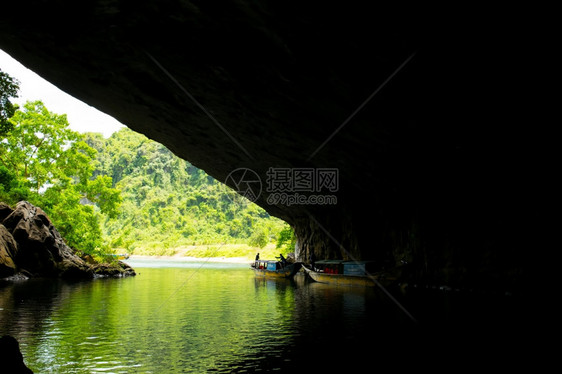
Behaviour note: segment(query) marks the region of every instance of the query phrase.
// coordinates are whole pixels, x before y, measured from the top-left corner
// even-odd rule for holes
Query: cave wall
[[[511,139],[515,132],[505,117],[507,100],[500,95],[513,89],[512,74],[517,69],[503,53],[512,46],[493,17],[491,23],[476,12],[461,18],[457,12],[444,17],[426,8],[385,8],[368,4],[310,4],[268,1],[227,1],[219,3],[192,1],[69,1],[47,2],[27,0],[6,4],[0,17],[0,47],[28,67],[67,92],[164,145],[220,181],[235,187],[231,172],[243,168],[256,173],[263,186],[255,201],[270,213],[291,223],[298,238],[297,257],[305,261],[313,250],[318,258],[374,259],[383,267],[403,266],[408,277],[418,281],[454,283],[494,282],[505,286],[520,282],[522,254],[514,249],[513,230],[522,226],[522,213],[511,204],[517,189],[518,148]],[[272,203],[272,191],[267,191],[270,169],[337,169],[339,186],[333,191],[301,192],[304,196],[316,193],[336,196],[337,204],[294,204]]]

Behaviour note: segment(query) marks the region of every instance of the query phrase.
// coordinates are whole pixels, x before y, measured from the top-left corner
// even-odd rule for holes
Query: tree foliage
[[[235,204],[231,200],[223,185],[188,162],[177,157],[164,146],[124,127],[106,140],[98,134],[90,133],[84,135],[87,143],[98,150],[94,174],[111,176],[115,187],[120,190],[123,198],[122,208],[119,215],[113,219],[109,218],[103,221],[102,228],[104,233],[110,241],[111,246],[124,248],[129,251],[133,251],[137,248],[154,248],[155,251],[161,248],[223,243],[245,243],[259,248],[275,241],[278,233],[284,226],[283,222],[271,216],[256,204]]]
[[[13,127],[13,123],[9,120],[14,114],[18,107],[9,100],[12,98],[18,98],[19,82],[15,79],[0,69],[0,137],[5,136]]]
[[[65,115],[60,115],[49,112],[41,101],[27,102],[21,110],[17,110],[11,120],[14,125],[0,144],[0,161],[6,167],[11,169],[17,178],[29,180],[37,193],[44,185],[55,183],[65,176],[68,167],[72,173],[85,162],[90,155],[77,154],[73,143],[78,139],[78,134],[68,128],[68,122]],[[66,151],[70,144],[73,155]],[[63,162],[58,161],[63,158]]]
[[[50,112],[41,101],[26,102],[22,109],[18,109],[11,118],[12,126],[0,143],[0,198],[10,203],[14,203],[20,200],[28,200],[46,211],[61,234],[70,246],[87,253],[100,252],[104,250],[103,241],[99,222],[102,214],[116,217],[121,200],[119,191],[113,187],[111,178],[104,175],[93,175],[95,158],[97,151],[82,140],[82,136],[70,129],[66,116]]]
[[[294,251],[296,243],[296,239],[293,228],[287,224],[286,224],[278,234],[277,239],[276,247],[285,250],[285,252],[290,252]]]

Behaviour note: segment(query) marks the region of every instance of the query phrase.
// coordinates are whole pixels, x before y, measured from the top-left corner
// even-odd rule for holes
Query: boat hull
[[[264,269],[253,269],[256,277],[280,278],[288,278],[292,275],[290,271],[286,271],[276,270],[275,271]]]
[[[302,264],[298,263],[288,264],[284,268],[275,270],[271,270],[264,268],[264,269],[253,267],[252,268],[256,277],[277,278],[292,278],[299,270]]]
[[[313,271],[307,269],[307,273],[311,279],[317,282],[322,283],[332,284],[342,286],[374,287],[376,283],[373,277],[365,276],[344,275],[340,274],[329,274],[321,273]]]

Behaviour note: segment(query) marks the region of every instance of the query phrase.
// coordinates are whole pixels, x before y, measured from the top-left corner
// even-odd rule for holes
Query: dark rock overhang
[[[389,267],[406,262],[414,265],[413,275],[449,281],[508,276],[507,283],[513,282],[521,259],[508,234],[517,220],[511,200],[518,148],[508,139],[514,132],[503,116],[507,100],[500,95],[515,86],[510,78],[514,68],[503,53],[511,46],[494,22],[452,11],[448,17],[419,8],[387,9],[370,5],[326,4],[318,6],[283,2],[223,2],[218,5],[193,1],[61,1],[54,3],[38,1],[17,1],[4,6],[0,26],[0,48],[65,91],[111,115],[132,129],[164,144],[176,154],[234,188],[232,172],[243,167],[258,174],[263,186],[256,202],[272,214],[290,222],[299,236],[299,256],[303,259],[313,250],[321,257],[372,258]],[[267,190],[270,170],[337,169],[336,204],[275,204]]]

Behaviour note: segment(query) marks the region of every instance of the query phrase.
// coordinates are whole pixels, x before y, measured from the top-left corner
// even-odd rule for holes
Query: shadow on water
[[[315,370],[328,372],[388,368],[401,372],[425,368],[440,372],[463,370],[539,368],[545,365],[536,359],[547,354],[541,351],[538,331],[534,327],[533,315],[527,312],[535,306],[527,305],[528,298],[510,295],[436,289],[402,289],[398,287],[387,289],[397,300],[392,300],[378,288],[339,287],[306,281],[296,277],[296,281],[256,280],[256,288],[263,287],[274,289],[279,298],[285,298],[289,293],[295,305],[287,327],[295,331],[282,354],[269,357],[262,369],[272,369],[279,367],[289,370]],[[245,367],[244,361],[230,365],[232,372]],[[401,312],[395,301],[399,302],[416,320]]]
[[[72,294],[91,287],[92,283],[88,281],[76,281],[76,282],[51,279],[41,279],[33,278],[31,279],[11,282],[5,281],[0,281],[0,323],[1,329],[0,333],[24,337],[28,336],[32,337],[37,335],[29,333],[40,330],[44,327],[44,323],[52,316],[53,311],[59,309],[64,303],[70,299]]]

